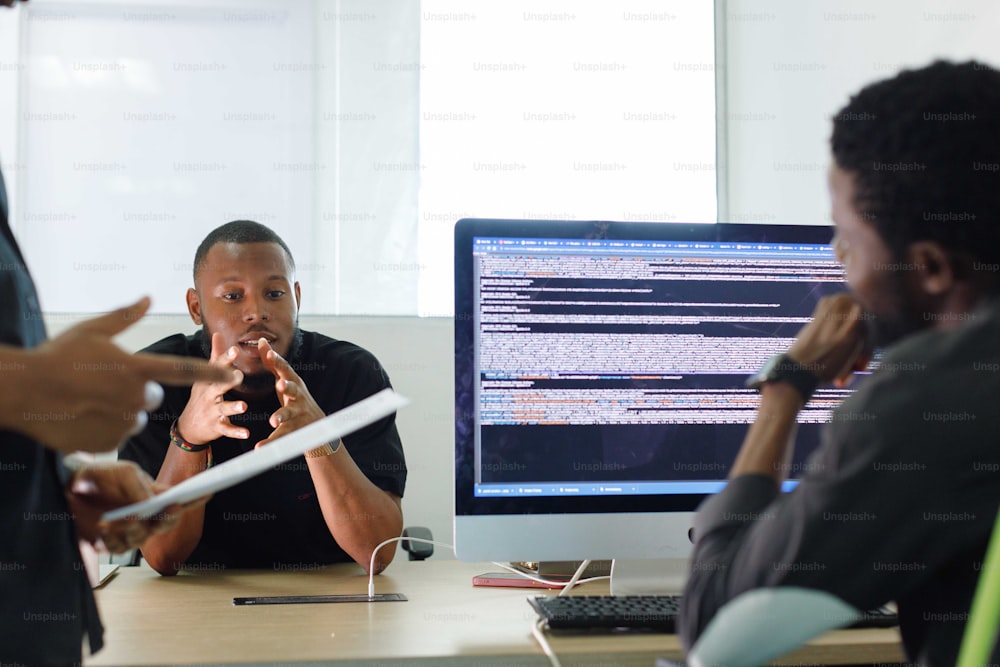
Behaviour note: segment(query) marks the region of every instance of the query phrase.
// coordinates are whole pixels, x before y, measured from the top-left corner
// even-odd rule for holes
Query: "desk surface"
[[[161,577],[146,566],[123,569],[96,594],[106,630],[104,650],[84,661],[86,666],[192,664],[253,664],[345,661],[393,664],[420,658],[429,664],[548,664],[530,631],[536,617],[525,597],[547,593],[538,589],[488,588],[471,586],[472,575],[498,569],[491,565],[432,559],[425,562],[394,561],[383,575],[376,577],[376,593],[403,593],[407,602],[233,606],[232,597],[286,595],[367,594],[367,578],[354,563],[305,572],[241,571],[186,572],[174,577]],[[681,657],[679,641],[674,635],[650,634],[567,636],[549,634],[550,644],[564,665],[652,665],[655,657]],[[819,638],[782,660],[786,664],[846,664],[862,662],[890,663],[903,661],[897,630],[840,630]],[[608,590],[606,581],[581,586],[580,593],[603,594]]]

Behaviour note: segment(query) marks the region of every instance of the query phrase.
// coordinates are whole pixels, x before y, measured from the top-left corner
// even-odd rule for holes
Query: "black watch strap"
[[[746,380],[746,386],[759,390],[764,384],[775,382],[784,382],[793,386],[801,395],[807,403],[821,382],[816,374],[796,361],[786,353],[781,353],[768,360],[759,372]]]

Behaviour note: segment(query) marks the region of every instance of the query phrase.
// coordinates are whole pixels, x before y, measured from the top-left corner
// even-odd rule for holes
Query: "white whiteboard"
[[[109,309],[147,293],[153,296],[155,312],[184,312],[184,290],[191,285],[191,264],[197,244],[213,228],[231,219],[250,218],[271,226],[290,244],[300,265],[311,265],[312,178],[318,168],[312,148],[314,62],[310,2],[214,1],[196,4],[48,2],[26,4],[21,54],[25,68],[20,99],[19,153],[31,177],[23,178],[14,224],[39,289],[43,308],[50,312],[83,312]]]

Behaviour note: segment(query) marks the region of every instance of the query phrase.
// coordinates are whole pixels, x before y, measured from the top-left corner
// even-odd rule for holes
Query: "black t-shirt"
[[[83,633],[88,630],[91,651],[97,651],[102,645],[102,628],[79,551],[76,528],[64,494],[66,472],[58,454],[17,433],[0,431],[0,568],[0,664],[47,665],[68,665],[80,662]],[[31,348],[45,340],[45,330],[34,286],[8,225],[5,193],[0,175],[0,344]],[[3,391],[17,391],[19,368],[0,368]],[[40,405],[37,412],[25,414],[24,419],[66,419],[72,415],[53,414]]]
[[[690,647],[722,605],[746,591],[760,587],[796,586],[827,591],[862,611],[894,599],[899,609],[900,629],[907,655],[914,664],[933,666],[954,665],[1000,500],[1000,345],[1000,299],[995,299],[950,331],[930,330],[908,337],[888,350],[880,366],[834,414],[823,443],[806,465],[806,473],[795,490],[783,495],[770,477],[749,474],[733,479],[722,492],[704,502],[695,520],[696,545],[679,625],[683,641]],[[996,648],[991,665],[1000,662],[1000,647]]]
[[[318,567],[323,564],[352,561],[331,536],[323,518],[305,458],[301,456],[214,495],[207,505],[201,541],[187,560],[186,567],[203,569],[246,568],[287,569]],[[303,330],[300,346],[289,361],[321,409],[328,415],[390,386],[388,377],[376,358],[362,347]],[[381,489],[403,496],[407,469],[393,414],[343,439],[348,452],[365,476]],[[182,414],[190,396],[190,387],[165,387],[165,400],[142,433],[129,440],[118,456],[134,461],[155,478],[170,446],[169,431],[173,422]],[[218,464],[251,450],[256,443],[273,433],[268,418],[280,407],[276,393],[263,400],[247,401],[247,412],[230,419],[233,424],[250,429],[248,440],[221,438],[212,442],[213,461]],[[147,347],[145,352],[204,357],[202,331],[190,336],[174,335]]]

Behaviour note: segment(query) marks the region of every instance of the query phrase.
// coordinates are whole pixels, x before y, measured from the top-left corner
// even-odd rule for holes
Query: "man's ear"
[[[301,294],[300,285],[298,281],[294,282],[294,290],[296,305],[296,309],[297,311],[301,309]]]
[[[188,288],[186,295],[186,299],[189,315],[196,326],[201,326],[203,323],[200,300],[197,291],[192,288]]]
[[[939,296],[949,291],[954,285],[957,279],[951,254],[942,246],[938,243],[933,241],[919,241],[911,244],[908,250],[908,256],[917,279],[918,286],[927,294],[933,296]]]

